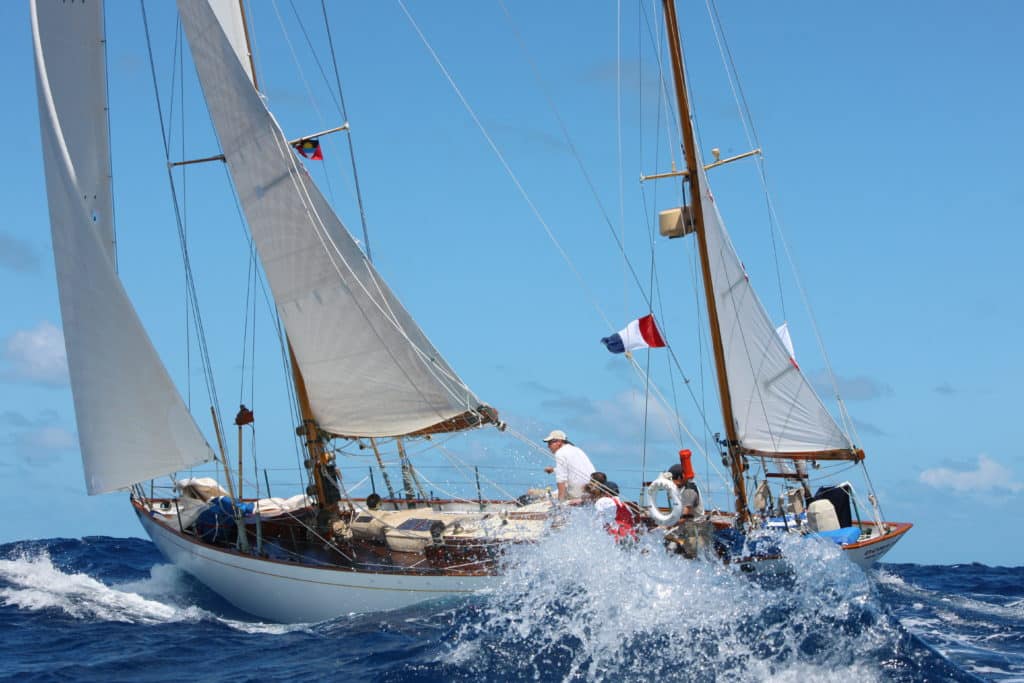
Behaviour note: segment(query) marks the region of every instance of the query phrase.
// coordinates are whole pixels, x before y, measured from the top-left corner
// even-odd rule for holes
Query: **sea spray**
[[[755,581],[737,569],[715,561],[687,561],[666,552],[657,533],[644,535],[635,545],[619,546],[601,527],[589,510],[571,512],[565,525],[534,546],[519,548],[508,556],[502,582],[487,596],[477,618],[462,626],[447,655],[461,667],[485,677],[498,670],[521,680],[591,679],[595,680],[684,678],[691,680],[782,680],[830,673],[865,681],[882,677],[878,654],[900,648],[900,630],[878,605],[869,578],[827,543],[793,537],[779,538],[790,568],[783,580]]]
[[[5,585],[0,590],[0,600],[4,604],[30,610],[56,609],[76,619],[91,619],[137,623],[151,623],[197,618],[202,611],[194,607],[182,609],[154,600],[147,599],[133,592],[114,589],[83,573],[67,573],[56,567],[46,551],[0,560],[0,580]]]
[[[80,622],[113,622],[150,625],[178,623],[215,622],[244,633],[285,633],[309,628],[308,625],[288,625],[260,623],[220,616],[193,604],[197,592],[208,593],[205,588],[198,586],[179,569],[171,565],[155,564],[148,569],[148,577],[106,584],[86,574],[57,566],[48,550],[25,547],[0,560],[0,605],[31,611],[51,611]]]
[[[539,548],[524,547],[511,558],[510,578],[492,593],[430,602],[394,612],[345,616],[316,625],[281,626],[243,617],[213,593],[169,567],[150,542],[135,538],[38,539],[0,545],[0,588],[7,597],[0,598],[0,681],[67,680],[100,682],[150,680],[287,680],[300,672],[303,680],[447,681],[574,680],[863,681],[1020,681],[1024,675],[1023,567],[885,565],[868,579],[828,544],[807,545],[795,537],[780,540],[799,544],[785,551],[807,569],[756,582],[734,569],[667,557],[656,541],[649,541],[647,565],[627,563],[620,571],[622,552],[584,518],[565,527],[573,534],[545,540]],[[85,597],[128,591],[172,609],[167,619],[142,620],[130,599],[122,610],[107,603],[109,620],[82,608],[72,617],[51,593],[72,593],[65,584],[78,585]],[[566,610],[578,608],[575,644],[556,630],[573,615],[548,609],[560,599]],[[557,592],[576,586],[586,593],[569,601]],[[633,596],[648,585],[651,603]],[[600,647],[619,638],[625,642],[604,653]],[[583,601],[619,605],[609,611]],[[534,589],[548,592],[537,601],[529,601]],[[678,607],[666,606],[658,598],[680,600]],[[25,574],[39,573],[35,584]],[[187,617],[194,608],[201,618]]]

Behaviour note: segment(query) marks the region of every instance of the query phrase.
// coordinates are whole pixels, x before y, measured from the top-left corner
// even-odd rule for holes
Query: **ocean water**
[[[259,622],[238,611],[165,561],[150,542],[134,538],[39,539],[0,545],[0,680],[28,681],[472,681],[680,680],[691,681],[1024,681],[1024,567],[885,565],[865,574],[825,544],[795,543],[784,551],[795,560],[793,572],[770,580],[754,580],[724,566],[669,557],[654,543],[623,551],[598,529],[574,521],[567,530],[535,546],[519,549],[494,589],[465,599],[438,601],[391,613],[346,616],[316,624],[286,625]]]

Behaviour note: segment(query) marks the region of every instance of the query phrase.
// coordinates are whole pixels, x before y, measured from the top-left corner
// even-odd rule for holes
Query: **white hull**
[[[177,530],[140,506],[134,506],[141,524],[162,554],[172,563],[195,578],[243,611],[268,620],[290,623],[322,621],[344,615],[388,611],[443,597],[465,595],[490,587],[499,579],[494,575],[429,575],[372,571],[303,564],[242,554],[227,548],[211,546]],[[887,523],[882,534],[875,525],[864,525],[865,540],[842,546],[844,557],[866,570],[885,555],[912,526],[905,523]],[[787,561],[780,556],[732,560],[742,571],[763,574],[787,570]]]
[[[496,579],[492,576],[424,576],[352,571],[333,568],[320,568],[242,555],[229,550],[208,546],[184,536],[137,510],[141,524],[159,550],[170,562],[191,575],[243,611],[268,620],[290,623],[317,622],[348,614],[394,610],[436,598],[468,594],[487,587]]]
[[[868,570],[895,546],[912,525],[905,523],[894,523],[889,525],[886,532],[881,535],[873,535],[866,540],[851,544],[842,545],[841,549],[844,557],[864,570]],[[760,575],[790,571],[788,561],[783,557],[771,557],[736,561],[742,570]],[[873,534],[877,533],[873,524],[871,528]]]
[[[913,526],[908,523],[892,523],[886,525],[887,532],[882,535],[872,537],[865,541],[841,546],[845,556],[863,569],[868,569],[885,555],[903,536]]]

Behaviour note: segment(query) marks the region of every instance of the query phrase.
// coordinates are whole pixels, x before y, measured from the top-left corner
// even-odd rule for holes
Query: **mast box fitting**
[[[688,206],[664,210],[659,213],[659,224],[660,234],[666,237],[673,238],[682,237],[695,231],[692,214]]]

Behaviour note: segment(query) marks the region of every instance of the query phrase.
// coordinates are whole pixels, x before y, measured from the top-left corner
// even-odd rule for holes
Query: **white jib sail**
[[[253,87],[206,0],[179,0],[179,10],[218,138],[282,318],[304,378],[312,409],[323,430],[351,436],[397,436],[423,429],[478,407],[479,401],[450,368],[376,272],[313,183],[279,127]]]
[[[798,367],[756,294],[729,237],[707,182],[706,174],[701,169],[702,193],[701,198],[713,285],[717,306],[732,405],[739,440],[744,448],[777,453],[793,453],[852,448],[852,442],[840,428]]]
[[[31,7],[42,142],[51,228],[65,340],[81,450],[88,492],[92,495],[116,490],[212,459],[213,454],[192,419],[137,316],[115,271],[109,146],[106,111],[106,88],[102,2],[72,3],[55,0],[33,0]]]

